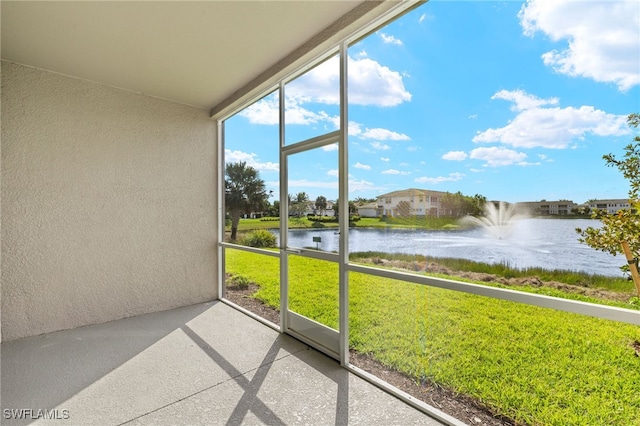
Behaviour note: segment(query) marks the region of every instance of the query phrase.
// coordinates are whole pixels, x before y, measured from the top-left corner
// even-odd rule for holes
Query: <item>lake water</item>
[[[611,276],[621,276],[620,266],[626,263],[623,256],[614,256],[595,250],[584,244],[579,243],[575,228],[596,227],[600,225],[600,221],[585,219],[523,219],[514,222],[500,239],[488,230],[480,227],[464,231],[430,231],[416,230],[352,228],[349,232],[349,242],[350,252],[369,251],[381,251],[395,253],[420,254],[428,256],[461,258],[490,263],[506,263],[513,267],[520,268],[540,266],[549,269],[573,270]],[[320,249],[326,251],[338,251],[339,236],[334,228],[323,230],[291,230],[289,234],[289,247],[316,247],[312,237],[321,237]]]

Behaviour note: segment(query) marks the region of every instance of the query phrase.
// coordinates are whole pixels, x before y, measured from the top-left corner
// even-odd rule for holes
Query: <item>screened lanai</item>
[[[2,34],[2,405],[4,419],[20,425],[48,418],[70,424],[351,424],[508,424],[512,420],[492,398],[465,399],[478,383],[496,382],[491,386],[521,409],[531,394],[556,404],[549,380],[567,370],[586,395],[592,384],[579,381],[586,364],[554,362],[567,335],[599,352],[613,348],[628,356],[640,324],[638,312],[629,306],[518,289],[430,273],[428,262],[413,253],[392,261],[378,254],[356,258],[355,233],[359,231],[350,205],[363,181],[352,177],[363,167],[361,137],[365,132],[377,136],[377,148],[383,152],[385,137],[403,141],[406,135],[357,122],[376,113],[354,95],[369,59],[364,46],[373,36],[399,46],[386,32],[389,25],[405,25],[404,18],[429,22],[428,3],[408,1],[194,2],[1,2]],[[261,164],[273,199],[281,205],[269,230],[278,238],[276,246],[262,249],[230,239],[232,208],[227,197],[228,165],[236,161],[256,165],[256,150],[266,147],[270,153]],[[319,188],[332,193],[320,216],[331,210],[336,226],[298,241],[295,224],[310,213],[291,202],[294,194]],[[427,195],[435,207],[443,195],[410,188],[394,209],[377,199],[375,209],[416,213]],[[504,358],[488,349],[533,340],[537,356],[522,360],[515,351]],[[535,383],[518,383],[518,371],[525,362],[545,373],[550,363],[558,367]],[[394,244],[394,237],[386,234],[367,248],[378,253]],[[310,112],[299,108],[305,96],[321,99],[322,110]],[[263,127],[249,140],[244,132],[258,110]],[[609,341],[590,341],[591,329],[613,329]],[[260,208],[242,211],[244,220],[264,214]],[[453,348],[467,347],[468,358],[456,358]],[[322,82],[319,91],[308,95],[309,81]],[[398,221],[392,224],[413,233],[413,223]],[[379,65],[375,72],[408,77]],[[371,97],[382,96],[383,86],[371,86]],[[314,127],[298,125],[311,117],[317,119]],[[412,99],[408,91],[400,91],[403,103]]]

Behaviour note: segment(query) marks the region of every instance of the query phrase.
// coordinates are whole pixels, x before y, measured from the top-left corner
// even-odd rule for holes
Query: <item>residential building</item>
[[[607,212],[609,214],[613,214],[621,210],[626,209],[630,209],[631,205],[628,199],[603,199],[601,200],[591,200],[586,203],[591,210],[598,210]]]
[[[517,213],[538,216],[560,216],[572,214],[579,206],[571,200],[565,200],[551,201],[541,200],[543,201],[520,202],[516,203],[516,209]]]
[[[410,188],[408,189],[395,191],[377,196],[377,216],[401,217],[414,216],[432,216],[437,217],[446,213],[441,211],[441,199],[447,192],[429,190],[423,189]]]
[[[374,218],[379,216],[378,202],[371,202],[373,203],[369,203],[357,206],[357,212],[360,217],[363,217]]]

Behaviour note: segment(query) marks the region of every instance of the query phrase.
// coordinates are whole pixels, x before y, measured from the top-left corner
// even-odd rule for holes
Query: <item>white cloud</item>
[[[427,17],[427,14],[425,13],[421,15],[418,21],[420,23],[424,22]]]
[[[472,114],[467,117],[470,119],[476,119],[478,118],[478,114]]]
[[[403,42],[392,35],[390,35],[381,32],[379,34],[385,44],[388,44],[403,45]]]
[[[332,181],[328,182],[322,181],[312,181],[305,179],[298,180],[292,180],[288,181],[289,188],[314,188],[331,189],[337,191],[338,185],[337,181]]]
[[[355,168],[366,170],[371,170],[371,166],[369,165],[363,164],[359,162],[358,162],[354,165],[354,169]]]
[[[419,150],[420,150],[420,148],[416,146],[409,146],[407,149],[408,152],[415,152]]]
[[[546,52],[541,56],[545,64],[550,66],[557,72],[571,76],[582,76],[600,82],[608,82],[615,83],[620,91],[626,91],[640,83],[640,38],[638,34],[640,23],[640,4],[635,0],[592,2],[588,1],[528,0],[521,8],[518,16],[525,35],[532,36],[537,32],[542,32],[555,42],[566,41],[567,45],[564,49]]]
[[[348,126],[348,135],[353,136],[357,136],[361,134],[362,133],[361,124],[354,121],[349,121]],[[337,117],[338,121],[335,125],[336,128],[340,127],[339,126],[339,117]]]
[[[536,108],[547,105],[558,105],[558,98],[541,99],[529,94],[522,90],[506,91],[508,90],[502,90],[493,95],[490,99],[500,99],[513,102],[511,109],[513,111],[521,111]]]
[[[368,58],[364,58],[359,60],[350,59],[348,64],[349,70],[349,102],[353,104],[362,105],[372,105],[386,107],[395,106],[411,100],[412,95],[405,89],[401,74]]]
[[[349,73],[349,100],[350,104],[379,106],[384,107],[395,106],[411,99],[411,94],[405,89],[401,74],[367,57],[356,59],[349,57],[348,61]],[[291,97],[302,103],[312,102],[339,105],[339,63],[337,57],[333,57],[287,85],[285,91],[287,98]]]
[[[465,175],[461,173],[451,173],[447,176],[429,177],[420,177],[413,180],[418,183],[438,184],[443,182],[452,181],[458,181],[462,179]]]
[[[334,177],[338,177],[339,175],[339,170],[337,169],[332,169],[327,171],[327,175]]]
[[[322,150],[326,152],[336,151],[340,148],[339,147],[338,143],[333,143],[335,144],[326,145],[322,147]]]
[[[482,169],[479,169],[471,168],[470,171],[476,173],[483,172],[486,170]]]
[[[286,124],[295,124],[304,125],[315,124],[321,122],[326,122],[335,123],[335,117],[330,115],[323,111],[314,112],[302,106],[303,102],[302,100],[291,97],[287,97],[285,101],[285,118]],[[270,124],[278,124],[277,123],[267,123]]]
[[[380,160],[384,162],[389,162],[390,160],[390,158],[385,157],[381,157]]]
[[[278,98],[274,96],[270,96],[254,103],[240,112],[239,115],[248,119],[251,124],[275,125],[279,123]]]
[[[389,145],[384,144],[380,142],[371,142],[370,144],[374,149],[379,150],[387,150],[391,149]]]
[[[401,171],[394,169],[390,169],[382,171],[382,174],[393,175],[400,175],[404,176],[412,174],[410,173],[412,172],[405,171]]]
[[[248,153],[241,151],[232,151],[228,149],[225,149],[225,162],[228,163],[242,162],[246,162],[247,166],[250,166],[261,172],[270,171],[279,171],[279,164],[272,162],[262,162],[258,161],[257,154],[253,153]]]
[[[498,142],[522,148],[528,148],[541,147],[553,149],[561,149],[566,148],[576,139],[582,139],[589,134],[597,136],[616,136],[628,134],[629,130],[626,124],[626,116],[609,114],[592,106],[570,107],[563,108],[557,107],[544,108],[545,105],[553,105],[557,103],[554,98],[545,100],[537,98],[522,91],[515,91],[511,92],[503,90],[495,94],[491,99],[504,99],[514,103],[513,110],[518,111],[518,115],[505,126],[500,128],[492,128],[477,133],[472,140],[476,142]]]
[[[364,140],[365,139],[390,140],[410,140],[410,137],[404,134],[381,128],[365,128],[363,131],[363,124],[353,121],[349,121],[348,126],[348,132],[349,136],[354,136]],[[334,125],[336,129],[339,127],[340,121],[338,116],[333,118]]]
[[[467,154],[463,151],[451,151],[446,153],[441,157],[441,158],[445,160],[458,161],[462,161],[467,159]]]
[[[339,117],[332,116],[323,111],[314,112],[302,106],[301,100],[296,98],[288,97],[285,103],[285,115],[287,124],[298,124],[303,125],[316,124],[322,122],[332,123],[335,125],[339,124]],[[279,103],[277,97],[272,96],[258,101],[241,111],[239,115],[244,117],[252,124],[275,125],[279,124]]]
[[[405,134],[395,132],[387,129],[379,128],[375,128],[371,129],[367,129],[359,135],[360,138],[365,139],[390,140],[398,141],[403,140],[410,140],[410,137]]]
[[[339,116],[308,107],[312,103],[339,106],[339,65],[338,58],[336,55],[285,86],[285,111],[287,124],[309,125],[324,122],[333,123],[336,129],[339,124]],[[349,100],[350,104],[384,107],[392,107],[411,100],[412,95],[404,88],[403,74],[366,57],[366,51],[360,51],[356,59],[349,57]],[[278,94],[274,93],[244,109],[239,115],[245,117],[253,124],[276,125],[279,119],[278,108]],[[357,123],[350,124],[350,134],[359,135],[362,131]]]
[[[365,191],[380,190],[384,189],[384,188],[373,183],[365,180],[360,180],[350,179],[348,183],[350,192],[358,192]]]
[[[486,161],[485,165],[489,167],[493,167],[506,166],[521,163],[526,159],[527,155],[523,153],[508,149],[495,147],[483,147],[474,149],[470,153],[470,158]]]

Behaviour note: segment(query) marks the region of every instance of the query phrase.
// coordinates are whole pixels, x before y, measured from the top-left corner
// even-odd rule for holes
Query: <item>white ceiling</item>
[[[75,1],[54,2],[1,1],[1,29],[2,59],[106,84],[207,109],[218,104],[335,21],[360,4],[360,1],[198,1],[194,2],[172,1],[111,2]]]

